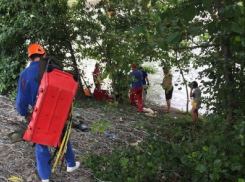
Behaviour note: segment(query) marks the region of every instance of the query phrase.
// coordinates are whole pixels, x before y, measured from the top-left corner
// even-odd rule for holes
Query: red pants
[[[143,88],[141,87],[142,88],[131,89],[130,92],[130,98],[131,104],[132,106],[136,106],[137,105],[135,101],[135,95],[136,95],[138,102],[138,110],[139,112],[143,111],[143,108],[142,95]]]
[[[103,100],[101,99],[105,98],[109,101],[111,101],[110,97],[109,96],[107,91],[105,90],[103,90],[95,88],[94,91],[93,97],[98,100]]]

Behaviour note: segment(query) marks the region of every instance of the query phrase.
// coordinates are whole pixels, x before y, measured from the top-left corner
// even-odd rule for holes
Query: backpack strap
[[[41,81],[41,80],[43,76],[44,72],[51,72],[54,68],[62,70],[63,69],[63,65],[62,62],[55,57],[53,56],[47,56],[45,57],[40,59],[39,64],[38,78],[34,78],[34,80],[38,82],[40,85]]]

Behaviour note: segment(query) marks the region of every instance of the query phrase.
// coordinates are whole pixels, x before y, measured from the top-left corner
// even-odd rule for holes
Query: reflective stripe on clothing
[[[35,61],[30,63],[29,67],[28,67],[21,72],[20,77],[18,82],[18,86],[16,100],[16,107],[20,115],[25,116],[28,114],[28,109],[29,111],[28,105],[30,105],[33,107],[34,107],[36,100],[36,96],[38,92],[39,87],[39,83],[34,80],[34,78],[38,78],[39,66],[39,61]]]
[[[143,111],[143,106],[142,95],[143,87],[139,88],[131,89],[130,93],[130,97],[131,105],[134,103],[136,106],[135,99],[135,95],[136,95],[138,103],[138,110],[139,112]]]

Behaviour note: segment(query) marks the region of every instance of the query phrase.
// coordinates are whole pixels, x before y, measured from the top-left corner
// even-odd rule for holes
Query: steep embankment
[[[147,134],[141,126],[140,128],[140,123],[147,122],[150,120],[160,120],[163,116],[163,108],[156,108],[158,112],[155,117],[151,117],[137,113],[137,108],[128,106],[120,106],[116,107],[105,102],[98,102],[92,99],[87,99],[79,101],[74,110],[74,124],[83,124],[93,129],[92,131],[86,132],[74,128],[72,129],[71,140],[78,161],[85,162],[85,152],[94,152],[100,155],[109,155],[116,146],[126,147],[129,145],[137,145],[137,142],[143,141]],[[35,158],[35,149],[32,143],[26,142],[20,142],[12,144],[9,139],[8,134],[22,127],[26,128],[27,124],[26,121],[17,112],[15,108],[15,103],[4,96],[0,96],[0,129],[1,133],[0,142],[0,156],[1,160],[0,165],[0,181],[6,181],[11,176],[16,176],[23,179],[23,181],[34,182],[40,180],[36,171]],[[54,181],[81,181],[85,182],[94,181],[92,174],[86,165],[84,164],[75,172],[71,174],[65,172],[65,163],[61,172],[57,168],[55,174],[53,174],[51,179]],[[111,139],[106,137],[106,134],[114,134],[117,139]],[[177,111],[171,112],[175,117],[182,114]]]

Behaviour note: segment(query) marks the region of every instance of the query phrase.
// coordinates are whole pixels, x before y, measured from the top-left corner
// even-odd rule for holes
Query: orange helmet
[[[45,52],[44,48],[40,45],[36,43],[34,43],[30,45],[28,49],[28,57],[29,57],[34,54],[45,54]]]

